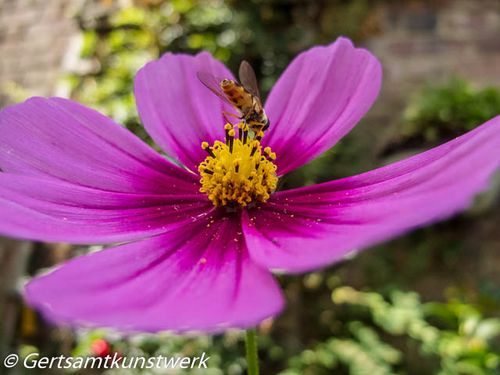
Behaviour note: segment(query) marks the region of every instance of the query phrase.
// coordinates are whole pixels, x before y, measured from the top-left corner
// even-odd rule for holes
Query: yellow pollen
[[[238,132],[238,138],[232,124],[225,124],[226,143],[216,140],[211,148],[207,142],[202,142],[201,146],[208,154],[205,160],[199,164],[198,169],[201,176],[201,186],[200,191],[207,194],[209,198],[215,206],[246,206],[252,202],[264,202],[268,200],[272,192],[276,190],[277,185],[276,166],[273,162],[276,158],[276,154],[268,146],[263,149],[260,142],[264,134],[261,130],[252,137],[249,133],[249,126],[244,123],[237,124]]]

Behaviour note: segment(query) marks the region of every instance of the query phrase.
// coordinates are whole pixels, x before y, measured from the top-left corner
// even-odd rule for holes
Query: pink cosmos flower
[[[164,152],[184,166],[174,164],[107,117],[71,101],[59,98],[34,98],[2,110],[0,117],[0,234],[43,241],[60,241],[82,244],[113,243],[117,246],[71,260],[60,268],[27,284],[26,300],[54,322],[112,327],[139,331],[185,330],[219,331],[227,327],[248,327],[281,312],[284,298],[270,271],[302,272],[330,265],[348,254],[418,227],[447,217],[467,207],[475,194],[487,187],[488,180],[500,163],[500,116],[447,143],[411,158],[362,174],[299,189],[275,192],[276,178],[304,164],[331,147],[353,128],[374,102],[381,85],[381,65],[367,50],[354,48],[349,40],[342,38],[327,47],[315,47],[299,55],[283,73],[264,104],[271,125],[261,142],[250,135],[246,143],[236,137],[238,129],[225,129],[222,110],[232,110],[198,81],[196,73],[202,69],[219,77],[232,78],[232,74],[207,52],[192,56],[168,53],[140,69],[135,80],[135,96],[144,127]]]

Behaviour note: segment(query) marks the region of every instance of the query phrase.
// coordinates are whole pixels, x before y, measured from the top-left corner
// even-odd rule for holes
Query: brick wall
[[[442,79],[452,74],[456,74],[480,84],[500,84],[500,0],[441,0],[433,1],[415,0],[383,3],[376,10],[381,33],[369,40],[368,47],[382,60],[384,67],[384,96],[389,104],[403,98],[413,88],[429,80]],[[58,79],[77,54],[78,25],[73,16],[83,9],[84,13],[94,14],[99,5],[112,3],[98,0],[0,0],[0,93],[14,86],[25,88],[26,94],[47,95],[56,94]],[[4,92],[0,96],[0,105],[7,99]]]
[[[500,86],[500,0],[407,0],[405,1],[386,1],[373,8],[371,17],[379,32],[365,40],[365,46],[381,60],[383,67],[383,82],[380,96],[366,118],[369,120],[358,125],[351,134],[359,144],[364,145],[366,150],[365,159],[373,163],[364,168],[380,166],[380,155],[397,131],[403,111],[410,97],[428,83],[444,83],[453,76],[464,78],[479,87],[490,85]]]
[[[500,0],[439,0],[437,1],[395,1],[381,6],[378,10],[381,33],[368,41],[368,48],[381,59],[384,67],[384,90],[382,99],[386,97],[390,103],[399,98],[404,101],[407,94],[422,84],[446,79],[453,75],[457,75],[480,85],[500,85]]]
[[[56,93],[58,80],[63,71],[66,56],[71,46],[71,41],[78,36],[78,26],[72,16],[81,5],[81,1],[73,0],[0,0],[0,105],[12,101],[12,97],[31,95],[52,95]]]
[[[0,106],[34,95],[56,95],[59,79],[64,70],[68,55],[71,56],[72,41],[78,37],[78,26],[72,16],[81,2],[69,0],[0,0]],[[21,309],[19,291],[22,283],[20,276],[26,274],[29,256],[33,247],[32,243],[0,238],[0,354],[8,353],[15,337]]]

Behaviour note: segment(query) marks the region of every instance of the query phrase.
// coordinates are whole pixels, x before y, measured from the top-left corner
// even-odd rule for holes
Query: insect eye
[[[226,79],[224,79],[221,81],[221,85],[227,86],[226,85],[230,84],[230,80]]]

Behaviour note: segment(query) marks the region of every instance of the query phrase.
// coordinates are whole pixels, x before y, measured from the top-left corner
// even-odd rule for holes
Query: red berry
[[[104,357],[110,354],[110,346],[108,342],[106,340],[102,339],[97,339],[92,342],[91,346],[91,350],[94,355],[100,357]]]

